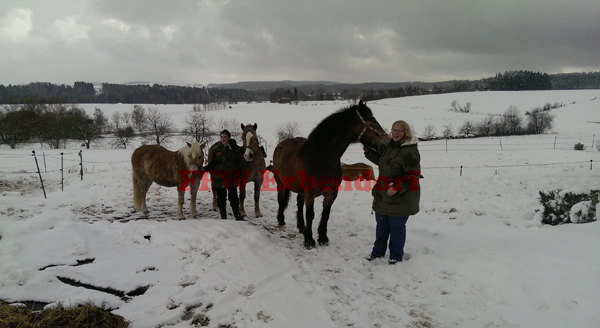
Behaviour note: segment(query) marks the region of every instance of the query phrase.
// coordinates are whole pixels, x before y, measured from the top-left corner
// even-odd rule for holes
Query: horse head
[[[389,136],[383,129],[373,115],[371,109],[364,104],[361,100],[357,106],[356,104],[356,113],[362,124],[359,124],[360,132],[358,132],[358,139],[361,143],[367,147],[377,148],[377,146],[387,144],[390,140]]]
[[[180,151],[186,165],[187,169],[192,170],[201,170],[204,160],[204,154],[203,150],[206,144],[205,142],[201,144],[197,142],[187,143],[186,141],[187,146],[184,146]]]
[[[247,125],[241,124],[242,132],[243,147],[244,151],[243,156],[246,161],[253,161],[255,155],[258,155],[259,150],[260,146],[258,141],[258,137],[256,131],[257,125],[256,123],[252,125]]]

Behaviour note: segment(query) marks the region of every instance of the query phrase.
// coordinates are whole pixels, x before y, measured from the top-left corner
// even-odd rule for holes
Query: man
[[[243,221],[239,208],[239,198],[237,193],[238,183],[242,173],[243,164],[242,159],[242,149],[237,144],[235,140],[231,139],[231,133],[227,130],[223,130],[220,134],[221,141],[215,147],[211,149],[208,156],[212,161],[205,166],[205,171],[211,171],[211,178],[213,186],[213,190],[217,196],[217,203],[220,213],[221,219],[227,219],[226,208],[226,203],[228,198],[234,216],[237,221]]]

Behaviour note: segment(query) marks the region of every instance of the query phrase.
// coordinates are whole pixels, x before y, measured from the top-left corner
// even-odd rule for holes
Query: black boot
[[[227,215],[226,208],[224,207],[219,207],[219,208],[221,219],[226,220],[227,220]]]
[[[244,221],[244,219],[242,217],[238,206],[234,207],[232,207],[232,210],[236,221]]]

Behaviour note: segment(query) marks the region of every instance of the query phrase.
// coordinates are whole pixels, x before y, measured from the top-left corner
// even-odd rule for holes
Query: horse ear
[[[242,122],[241,127],[241,129],[244,130],[245,128],[245,126]]]
[[[186,142],[187,145],[190,149],[192,145],[188,142]]]
[[[257,128],[257,123],[255,123],[254,126],[254,130],[258,129]]]
[[[365,106],[367,105],[362,101],[362,98],[359,102],[358,106],[360,107]]]
[[[201,144],[200,147],[202,149],[204,149],[206,144],[206,142],[205,142]]]

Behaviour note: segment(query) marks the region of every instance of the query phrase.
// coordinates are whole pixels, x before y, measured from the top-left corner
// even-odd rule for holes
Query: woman
[[[419,212],[420,190],[419,180],[420,176],[420,156],[417,146],[418,138],[413,135],[408,124],[401,120],[393,123],[392,128],[392,140],[386,145],[377,150],[365,148],[365,157],[377,165],[379,169],[379,176],[372,191],[374,197],[373,208],[376,218],[376,239],[371,253],[366,259],[370,261],[384,256],[386,252],[389,238],[389,264],[393,265],[402,261],[406,236],[406,223],[409,217]]]

